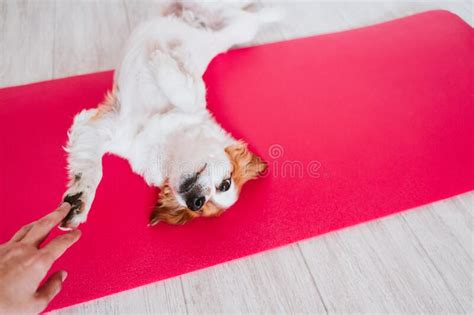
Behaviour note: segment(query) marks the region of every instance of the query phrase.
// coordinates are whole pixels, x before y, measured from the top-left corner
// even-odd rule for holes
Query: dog
[[[133,32],[126,46],[124,55],[114,75],[114,85],[97,108],[84,110],[76,115],[68,134],[68,141],[66,146],[69,181],[63,200],[71,204],[71,210],[59,227],[66,230],[75,228],[86,220],[102,175],[101,158],[106,153],[112,153],[128,160],[133,171],[143,177],[148,185],[161,188],[158,201],[150,216],[150,226],[162,221],[171,224],[183,224],[195,218],[218,216],[237,201],[242,187],[246,182],[259,176],[266,168],[265,162],[249,150],[245,142],[234,138],[220,126],[206,108],[206,87],[202,77],[211,60],[217,55],[236,45],[252,40],[262,25],[277,21],[283,13],[277,8],[259,8],[251,2],[216,1],[212,2],[174,2],[166,6],[158,17],[142,24]]]

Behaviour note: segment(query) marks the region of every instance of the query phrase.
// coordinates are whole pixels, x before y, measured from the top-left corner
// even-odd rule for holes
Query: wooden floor
[[[257,255],[62,310],[58,313],[265,313],[421,313],[473,313],[473,224],[474,192],[466,194],[384,219],[354,227]],[[114,68],[124,42],[135,25],[158,12],[154,2],[142,0],[55,0],[0,0],[0,87]],[[386,20],[433,8],[447,8],[473,25],[473,5],[471,1],[406,1],[356,1],[280,2],[288,11],[284,23],[266,28],[252,44],[274,41],[341,30]]]

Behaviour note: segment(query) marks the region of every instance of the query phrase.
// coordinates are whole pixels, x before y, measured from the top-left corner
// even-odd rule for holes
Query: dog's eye
[[[231,185],[231,179],[229,178],[230,179],[226,179],[222,181],[222,182],[217,189],[221,192],[225,192],[225,191],[229,190],[229,189]]]

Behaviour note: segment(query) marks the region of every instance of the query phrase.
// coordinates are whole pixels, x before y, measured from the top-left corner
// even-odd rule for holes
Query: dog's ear
[[[194,218],[193,214],[187,208],[180,205],[177,201],[171,189],[166,182],[161,190],[157,204],[151,214],[149,224],[151,226],[155,225],[161,221],[171,224],[177,225],[181,225],[186,223]]]
[[[238,142],[225,148],[225,152],[226,152],[231,162],[233,167],[232,178],[240,191],[243,184],[249,180],[253,179],[257,177],[267,168],[267,164],[259,157],[253,153],[249,151],[246,143],[242,141],[238,141]]]

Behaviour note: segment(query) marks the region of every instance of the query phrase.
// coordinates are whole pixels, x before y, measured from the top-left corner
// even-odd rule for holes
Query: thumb
[[[50,276],[46,282],[40,287],[38,289],[36,293],[36,297],[39,301],[41,303],[46,307],[50,302],[60,291],[62,287],[62,283],[63,283],[67,276],[67,272],[63,270],[57,272]]]

